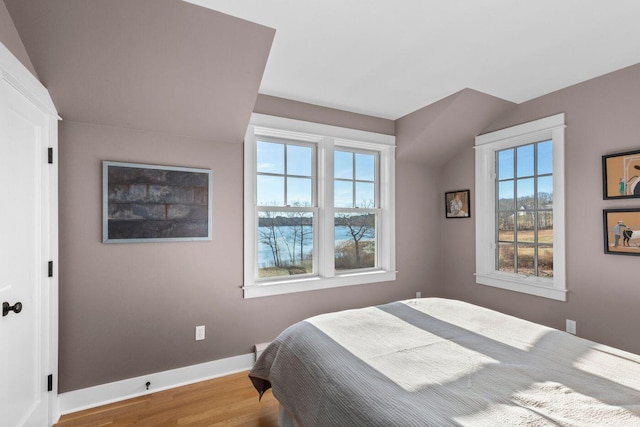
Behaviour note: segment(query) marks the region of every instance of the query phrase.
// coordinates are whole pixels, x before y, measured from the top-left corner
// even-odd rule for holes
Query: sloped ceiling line
[[[255,102],[275,32],[270,28],[177,0],[28,0],[4,0],[8,10],[41,81],[49,90],[59,112],[66,120],[171,133],[216,142],[242,142]]]

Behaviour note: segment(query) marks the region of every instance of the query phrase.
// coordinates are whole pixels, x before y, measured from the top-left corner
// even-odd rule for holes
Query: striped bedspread
[[[249,375],[260,395],[271,386],[274,395],[299,426],[466,426],[640,426],[640,356],[601,345],[549,328],[460,301],[432,298],[425,298],[316,316],[291,326],[267,347]]]

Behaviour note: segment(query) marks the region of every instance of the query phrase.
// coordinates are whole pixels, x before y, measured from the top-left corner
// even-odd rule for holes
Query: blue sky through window
[[[307,146],[261,141],[257,141],[257,204],[264,206],[312,206],[313,200],[312,173],[313,169],[313,147]]]
[[[498,152],[498,191],[499,200],[512,199],[514,194],[514,176],[517,175],[517,197],[533,197],[535,192],[534,181],[534,171],[539,175],[551,174],[553,170],[552,140],[541,142],[504,150]],[[553,195],[553,176],[542,176],[537,178],[537,188],[538,194],[545,193]],[[537,149],[537,158],[535,152]]]

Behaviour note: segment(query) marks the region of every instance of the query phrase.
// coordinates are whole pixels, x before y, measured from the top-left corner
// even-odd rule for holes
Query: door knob
[[[8,315],[10,311],[12,311],[17,314],[21,312],[23,307],[21,302],[16,302],[12,307],[8,302],[4,302],[2,305],[2,315],[3,317]]]

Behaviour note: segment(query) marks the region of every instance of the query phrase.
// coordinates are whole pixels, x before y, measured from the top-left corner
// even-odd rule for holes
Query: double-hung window
[[[313,274],[316,270],[314,252],[314,237],[317,221],[315,170],[316,148],[313,144],[306,144],[261,137],[256,142],[256,192],[257,202],[256,206],[257,220],[257,276],[262,278],[286,275]]]
[[[378,153],[349,150],[344,148],[335,148],[334,153],[334,203],[335,217],[334,221],[335,239],[334,251],[335,269],[339,271],[377,267],[377,239],[376,226],[380,211],[378,203],[377,191],[379,184],[377,177]]]
[[[385,135],[262,115],[254,113],[245,140],[245,220],[244,293],[246,298],[358,284],[395,280],[394,137]]]
[[[566,300],[564,230],[564,113],[549,117],[476,137],[476,279],[477,283],[559,300]]]

